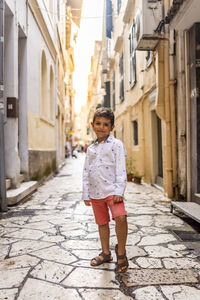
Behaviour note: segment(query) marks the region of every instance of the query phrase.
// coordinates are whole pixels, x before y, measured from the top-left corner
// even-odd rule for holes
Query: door
[[[161,120],[157,115],[157,138],[158,142],[157,144],[157,148],[158,158],[157,156],[158,164],[158,173],[156,179],[156,183],[162,186],[163,186],[163,162],[162,145],[162,131],[161,124]]]
[[[163,164],[162,145],[162,133],[161,120],[157,115],[154,109],[151,112],[151,128],[152,148],[152,179],[153,183],[162,187],[163,187]]]
[[[190,101],[191,113],[190,117],[191,123],[191,158],[190,156],[191,164],[191,172],[190,176],[191,180],[191,201],[195,202],[200,204],[200,23],[195,23],[189,31],[189,35],[190,43],[189,41],[190,63]]]

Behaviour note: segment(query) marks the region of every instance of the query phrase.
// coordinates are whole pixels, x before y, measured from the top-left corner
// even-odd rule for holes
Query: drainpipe
[[[190,78],[189,74],[190,70],[189,59],[189,34],[186,30],[184,37],[185,46],[185,50],[186,54],[185,55],[186,59],[185,63],[186,77],[186,137],[187,137],[186,141],[187,145],[186,155],[186,159],[187,163],[186,172],[187,192],[186,190],[187,196],[187,201],[190,202],[191,200],[191,146],[191,137],[190,130],[191,130],[190,126],[191,122],[190,117],[191,110],[190,105]]]
[[[165,82],[165,89],[164,93],[165,101],[164,100],[165,106],[165,113],[166,133],[166,149],[167,159],[166,163],[167,181],[167,189],[168,197],[171,198],[173,197],[173,182],[172,177],[173,173],[172,162],[172,143],[171,139],[172,131],[171,114],[170,99],[170,94],[169,69],[169,42],[165,40],[164,45],[164,70],[165,76],[164,74]]]
[[[174,58],[175,52],[174,54],[175,36],[175,31],[170,29],[169,34],[169,72],[170,70],[169,77],[169,103],[170,107],[171,123],[171,139],[172,163],[172,179],[173,195],[172,195],[175,200],[177,200],[178,196],[177,175],[177,154],[176,133],[176,118],[175,113],[176,115],[175,108],[175,88],[176,82],[174,68]]]
[[[4,109],[5,111],[4,104],[4,92],[3,94],[4,88],[4,74],[3,69],[4,55],[4,17],[5,5],[4,0],[0,1],[0,211],[4,211],[3,212],[7,211],[6,187],[5,166],[5,157],[4,136]]]

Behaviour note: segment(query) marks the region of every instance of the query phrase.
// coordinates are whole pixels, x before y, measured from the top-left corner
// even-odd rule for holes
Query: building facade
[[[177,138],[178,160],[178,178],[179,194],[181,199],[193,202],[200,204],[200,128],[200,115],[199,82],[200,54],[199,50],[200,44],[199,36],[200,28],[200,12],[199,1],[191,0],[186,1],[179,1],[176,5],[173,1],[167,15],[166,19],[170,29],[173,33],[175,76],[177,82],[176,87],[176,101],[177,123]]]
[[[165,193],[171,198],[177,198],[177,170],[176,139],[175,108],[174,89],[175,81],[170,71],[170,57],[169,53],[170,45],[170,32],[167,26],[162,26],[163,15],[165,15],[170,7],[170,1],[140,1],[134,0],[114,1],[106,0],[105,12],[103,44],[108,46],[104,48],[103,58],[104,56],[104,82],[109,82],[110,86],[110,101],[116,117],[115,131],[115,135],[123,141],[126,147],[128,157],[132,157],[134,161],[134,172],[144,177],[145,182],[156,185],[164,190]]]
[[[73,59],[73,50],[70,44],[71,40],[71,28],[66,25],[73,22],[74,14],[78,14],[75,21],[80,24],[80,16],[82,1],[72,1],[69,3],[63,0],[56,1],[46,0],[34,0],[26,1],[4,0],[4,89],[5,111],[5,124],[4,128],[5,142],[5,172],[11,188],[19,188],[22,180],[27,181],[34,180],[39,181],[46,177],[60,168],[64,162],[65,156],[65,150],[66,135],[65,124],[66,109],[65,102],[68,91],[67,87],[69,82],[72,77],[73,69],[69,67],[69,61]],[[71,10],[75,4],[75,11]]]
[[[158,1],[131,0],[117,1],[106,0],[104,12],[104,28],[102,54],[103,75],[104,83],[109,82],[110,88],[110,105],[115,112],[116,120],[115,135],[123,141],[127,150],[128,157],[132,157],[135,165],[134,169],[143,175],[145,182],[159,186],[170,198],[200,203],[200,174],[199,103],[199,56],[200,8],[197,0],[183,1],[185,0],[172,1],[168,0]]]

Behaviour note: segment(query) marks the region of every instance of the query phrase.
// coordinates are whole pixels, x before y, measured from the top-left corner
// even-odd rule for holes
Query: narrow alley
[[[97,227],[94,221],[91,207],[86,207],[81,199],[82,185],[81,179],[84,155],[80,153],[78,158],[68,158],[65,165],[57,175],[46,182],[25,202],[9,208],[8,212],[0,214],[0,300],[47,300],[105,300],[117,299],[158,300],[200,300],[200,263],[198,253],[185,245],[181,240],[176,238],[172,233],[171,229],[186,230],[191,230],[190,226],[179,217],[170,213],[170,199],[164,196],[162,191],[144,183],[140,185],[129,182],[125,194],[128,217],[129,231],[127,245],[127,254],[129,261],[129,269],[123,276],[115,273],[115,260],[114,247],[116,243],[113,220],[111,224],[111,248],[114,259],[112,263],[108,263],[97,267],[90,267],[90,259],[98,254],[100,250]]]

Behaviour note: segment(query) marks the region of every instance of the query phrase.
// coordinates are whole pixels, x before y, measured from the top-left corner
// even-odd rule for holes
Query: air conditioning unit
[[[135,25],[136,45],[136,50],[147,51],[151,51],[155,50],[160,38],[161,38],[161,34],[157,33],[155,33],[155,29],[157,28],[159,24],[162,20],[162,1],[158,0],[140,0],[140,6],[135,16]]]

